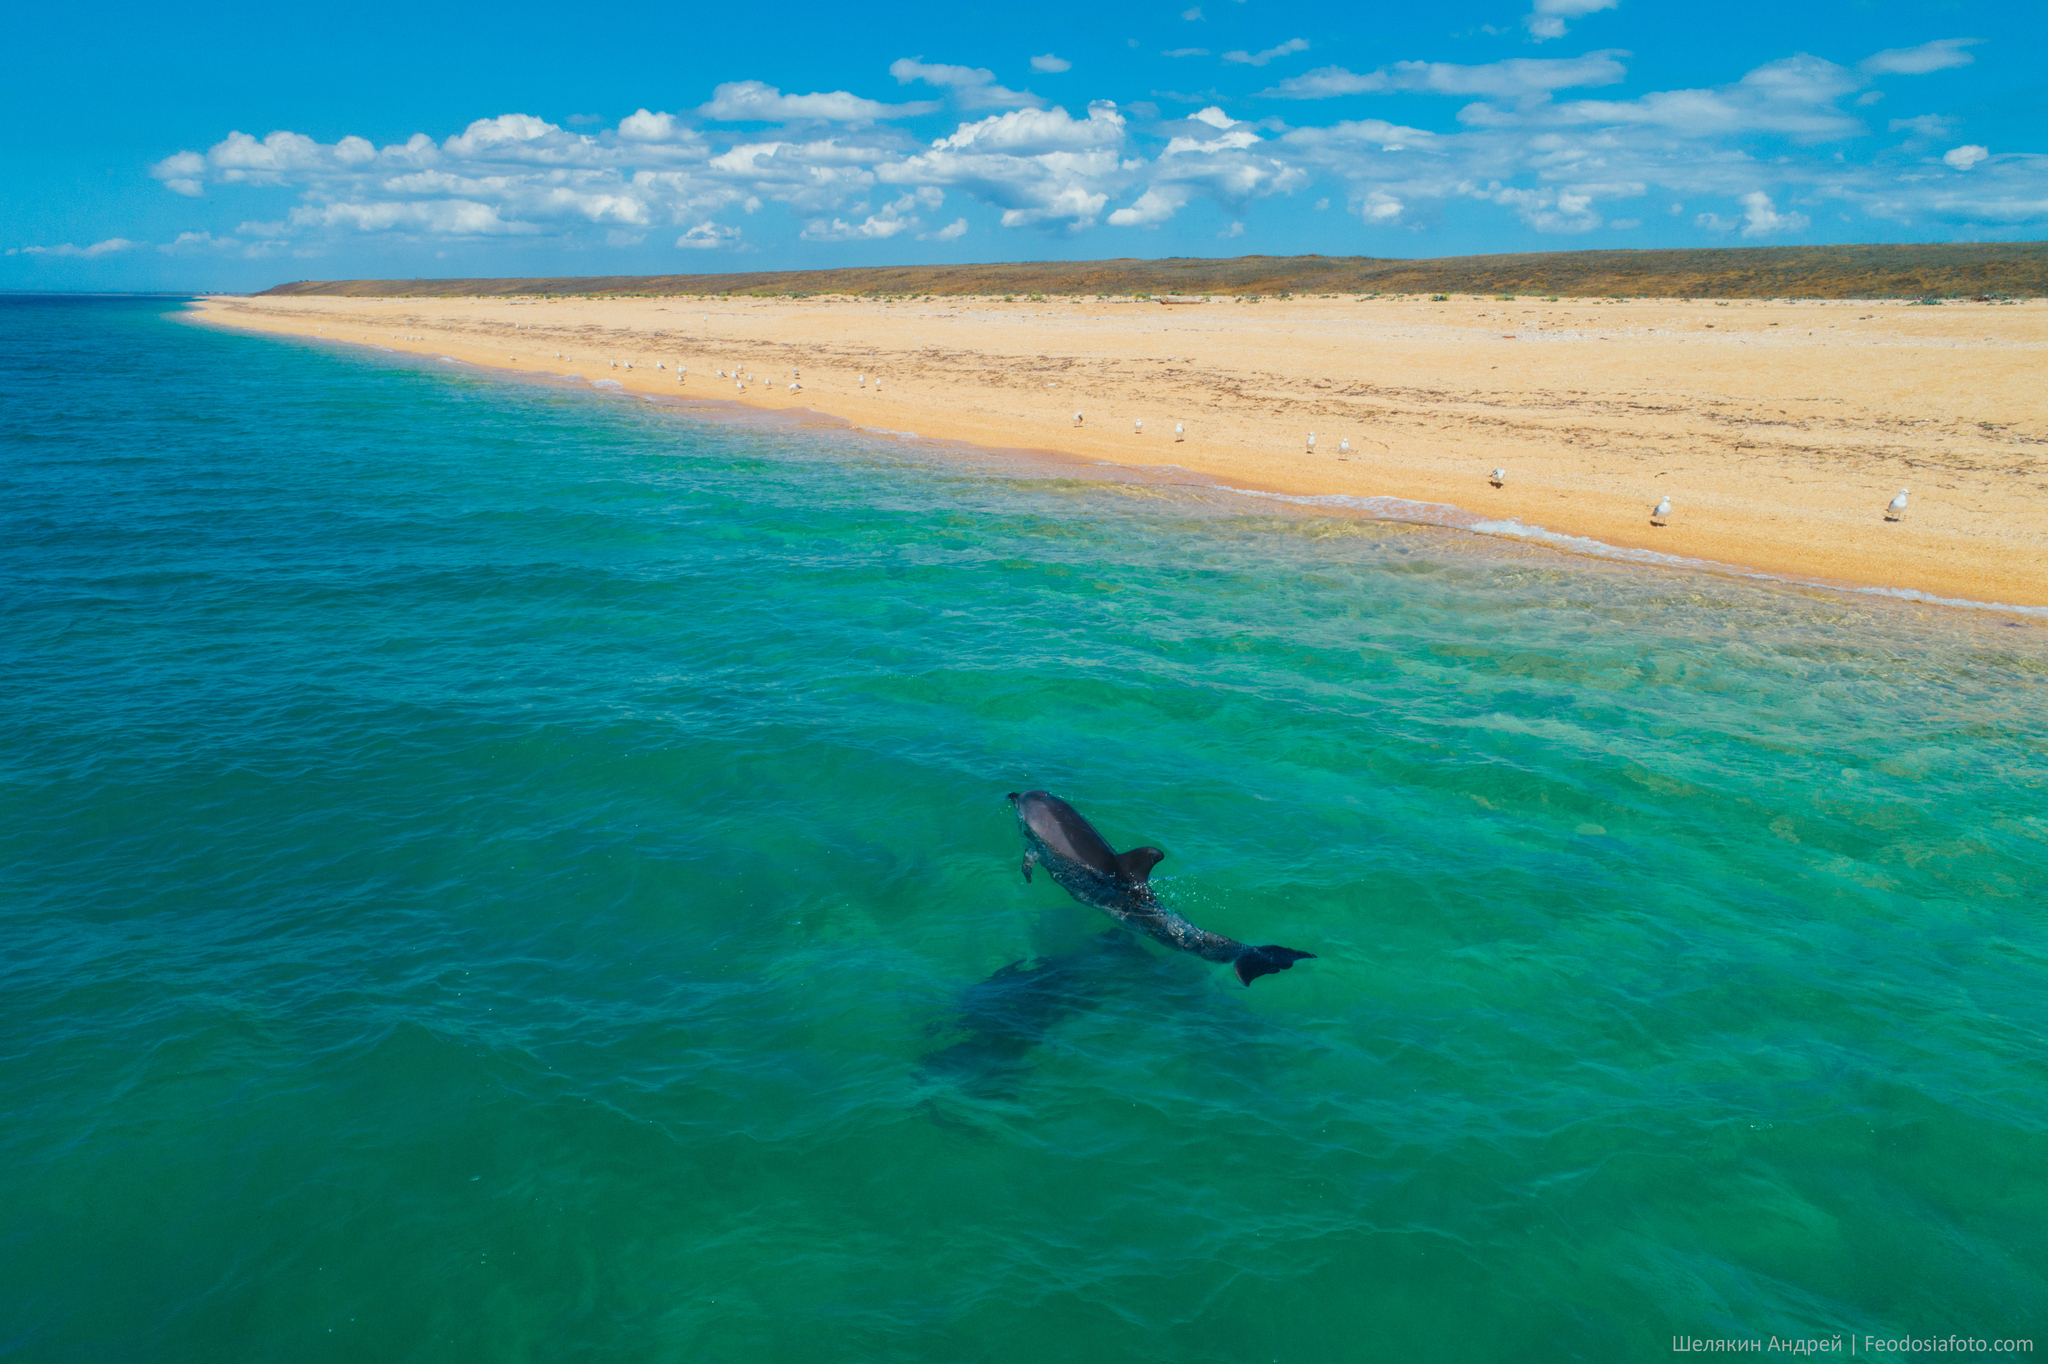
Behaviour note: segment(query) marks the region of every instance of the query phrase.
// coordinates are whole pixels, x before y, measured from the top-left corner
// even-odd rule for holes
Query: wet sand
[[[2048,607],[2048,304],[1848,302],[1337,298],[1163,304],[1132,300],[760,298],[485,299],[207,298],[195,306],[205,321],[380,347],[520,371],[612,379],[631,391],[814,409],[871,428],[1137,465],[1178,465],[1233,487],[1281,493],[1410,499],[1616,546],[1844,585],[1895,588],[1978,602]],[[1905,517],[1888,520],[1886,505],[1901,488],[1912,489]],[[1673,513],[1654,525],[1650,508],[1668,495]],[[743,392],[714,372],[753,374]]]

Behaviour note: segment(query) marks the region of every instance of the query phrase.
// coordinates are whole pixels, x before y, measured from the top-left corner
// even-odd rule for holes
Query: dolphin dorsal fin
[[[1116,863],[1123,876],[1132,884],[1146,884],[1151,869],[1166,856],[1161,850],[1147,846],[1132,849],[1116,856]]]

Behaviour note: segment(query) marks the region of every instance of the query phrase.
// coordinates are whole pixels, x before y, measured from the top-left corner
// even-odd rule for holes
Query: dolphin
[[[1151,870],[1166,854],[1149,845],[1118,854],[1072,805],[1042,790],[1007,794],[1015,807],[1025,843],[1022,872],[1028,882],[1034,866],[1043,862],[1055,882],[1079,902],[1097,908],[1168,946],[1193,953],[1208,961],[1232,963],[1239,979],[1248,987],[1259,976],[1289,969],[1297,961],[1316,955],[1277,945],[1251,946],[1199,928],[1160,905],[1147,881]]]

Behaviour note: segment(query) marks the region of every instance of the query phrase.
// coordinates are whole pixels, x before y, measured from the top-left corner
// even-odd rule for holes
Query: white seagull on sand
[[[1493,486],[1497,488],[1503,486],[1505,480],[1506,472],[1505,468],[1497,468],[1492,471],[1490,481]]]
[[[1306,448],[1309,453],[1313,453],[1316,446],[1316,434],[1310,431],[1307,436],[1306,444]]]
[[[1142,419],[1134,419],[1134,433],[1142,436],[1143,427],[1143,423]]]
[[[1671,514],[1671,504],[1668,494],[1660,499],[1651,512],[1651,518],[1653,522],[1660,523],[1668,519]]]
[[[1073,415],[1074,426],[1078,427],[1082,425],[1084,418],[1082,412],[1076,411]]]
[[[1351,451],[1351,447],[1347,436],[1340,439],[1338,451],[1340,455],[1348,455]]]
[[[1895,521],[1902,520],[1907,509],[1909,490],[1902,488],[1899,492],[1888,504],[1887,519]]]

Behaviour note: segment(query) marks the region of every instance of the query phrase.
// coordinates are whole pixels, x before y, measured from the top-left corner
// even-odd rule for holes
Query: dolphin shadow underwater
[[[977,1100],[1013,1099],[1029,1072],[1028,1058],[1063,1018],[1097,1009],[1108,999],[1122,994],[1152,959],[1129,935],[1113,928],[1080,950],[1028,963],[1021,958],[961,992],[957,1016],[932,1030],[967,1034],[961,1040],[924,1056],[919,1067],[928,1079],[943,1082]]]
[[[950,1030],[967,1034],[962,1040],[925,1056],[920,1067],[930,1079],[946,1081],[969,1097],[992,1100],[1012,1099],[1028,1072],[1027,1058],[1062,1018],[1098,1008],[1106,999],[1126,996],[1141,988],[1172,993],[1165,973],[1145,969],[1163,964],[1120,929],[1111,929],[1085,949],[1032,962],[1014,961],[962,992],[959,1012]],[[1229,962],[1245,986],[1260,976],[1285,970],[1315,954],[1275,945],[1251,946],[1199,928],[1157,903],[1147,878],[1164,853],[1146,846],[1118,855],[1069,804],[1040,790],[1007,796],[1016,808],[1026,847],[1022,868],[1026,881],[1040,864],[1073,898],[1166,945],[1213,962]]]

